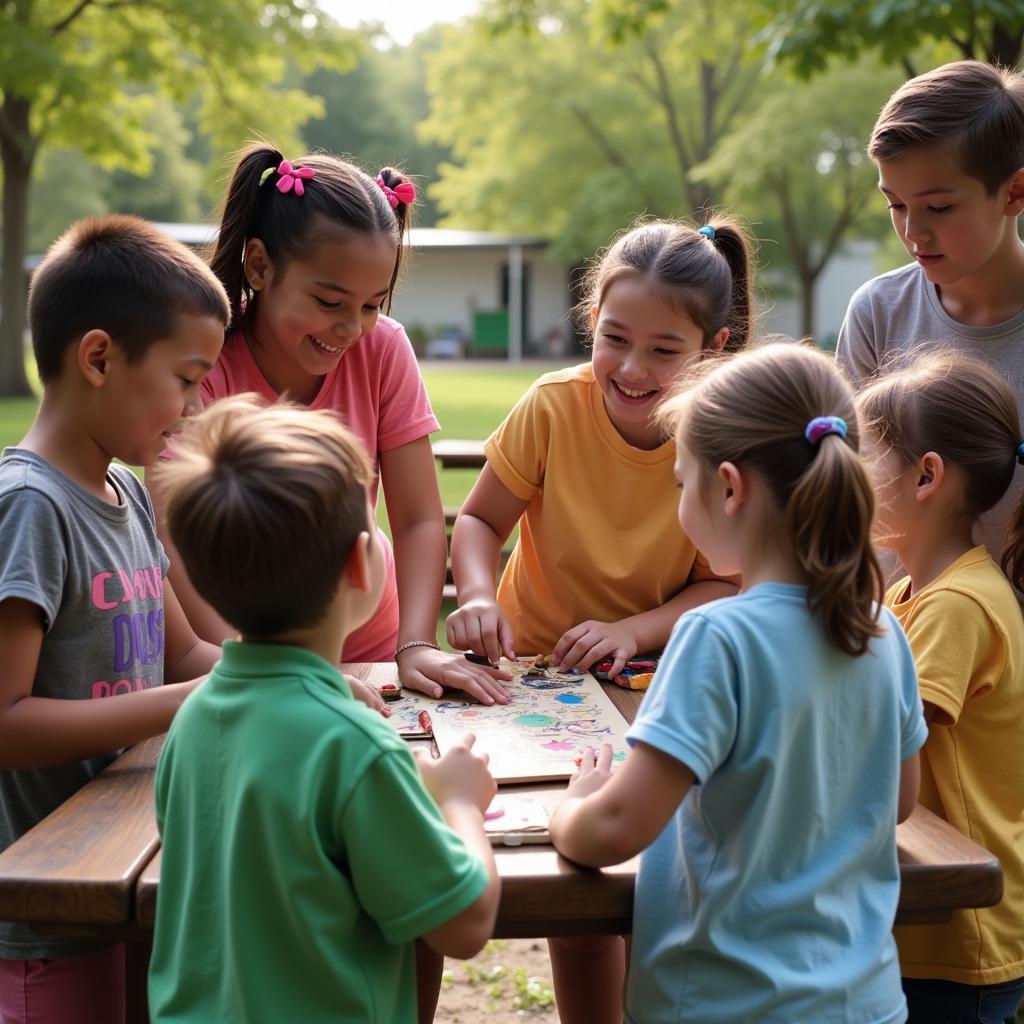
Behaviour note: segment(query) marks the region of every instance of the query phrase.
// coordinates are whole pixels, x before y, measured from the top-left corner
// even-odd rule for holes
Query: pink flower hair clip
[[[412,182],[403,182],[392,188],[385,183],[380,174],[375,179],[376,183],[384,194],[393,210],[397,207],[400,202],[409,205],[414,204],[416,197],[416,189]]]
[[[284,160],[275,168],[269,168],[262,173],[260,180],[261,187],[269,176],[276,171],[279,177],[275,187],[283,194],[293,191],[296,196],[303,196],[305,189],[303,181],[315,178],[315,169],[307,167],[293,167],[289,160]]]

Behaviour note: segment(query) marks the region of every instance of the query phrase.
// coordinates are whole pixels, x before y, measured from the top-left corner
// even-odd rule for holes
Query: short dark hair
[[[294,629],[315,626],[323,618],[335,594],[353,544],[361,532],[376,529],[369,519],[366,491],[372,478],[371,466],[357,439],[329,412],[280,402],[267,407],[252,393],[220,399],[189,423],[184,439],[173,446],[175,457],[164,461],[157,470],[165,493],[167,527],[190,579],[201,597],[248,639],[267,639]]]
[[[141,218],[124,214],[84,219],[75,223],[54,243],[34,275],[29,296],[29,316],[34,354],[42,381],[58,379],[67,346],[93,329],[105,330],[133,363],[140,361],[153,342],[173,336],[180,315],[211,316],[226,325],[230,311],[223,287],[200,257]]]
[[[1024,165],[1024,74],[974,60],[963,60],[943,65],[906,82],[895,91],[879,115],[868,144],[868,156],[875,162],[896,158],[913,149],[944,147],[964,173],[982,182],[988,194],[993,195],[1012,174]]]

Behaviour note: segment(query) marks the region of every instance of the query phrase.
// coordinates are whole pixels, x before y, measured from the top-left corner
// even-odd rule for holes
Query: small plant
[[[554,1003],[554,991],[540,979],[535,977],[528,977],[525,967],[518,967],[513,974],[513,980],[516,991],[512,1001],[514,1008],[520,1011],[529,1010],[550,1010]]]

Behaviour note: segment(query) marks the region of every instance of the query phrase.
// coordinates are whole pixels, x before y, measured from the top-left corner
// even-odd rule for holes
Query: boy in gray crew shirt
[[[168,564],[157,535],[150,499],[133,472],[112,462],[152,464],[187,417],[200,409],[198,385],[219,355],[229,308],[222,286],[197,256],[136,217],[107,217],[77,223],[56,242],[34,276],[29,302],[33,346],[44,394],[27,436],[0,458],[0,851],[8,847],[106,766],[126,746],[165,731],[179,707],[219,657],[219,648],[196,639],[164,577]],[[117,1024],[124,1019],[124,948],[40,935],[27,923],[0,922],[0,1017],[21,1023]]]
[[[872,279],[853,295],[838,339],[837,358],[858,388],[901,356],[921,345],[946,345],[987,362],[1009,382],[1024,416],[1024,248],[1018,236],[1017,221],[1024,208],[1024,76],[972,61],[958,61],[906,82],[891,98],[877,120],[867,150],[879,169],[879,187],[889,203],[894,229],[915,263]],[[998,562],[1004,548],[1009,516],[1024,490],[1024,475],[1019,475],[1003,499],[980,518],[975,536]]]

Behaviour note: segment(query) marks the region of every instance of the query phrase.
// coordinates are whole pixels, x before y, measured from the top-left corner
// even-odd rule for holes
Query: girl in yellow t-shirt
[[[995,907],[955,911],[949,923],[896,928],[911,1024],[949,1018],[964,1022],[1012,1019],[1024,994],[1024,722],[1024,621],[1013,586],[1024,591],[1024,503],[1016,508],[1001,561],[1007,580],[984,546],[975,544],[972,532],[978,517],[1003,498],[1024,455],[1021,424],[1014,395],[1004,380],[984,363],[946,350],[929,350],[868,388],[858,401],[866,426],[878,500],[877,543],[894,551],[908,575],[890,588],[885,600],[903,625],[914,654],[930,737],[923,748],[920,802],[998,857],[1004,872],[1004,899]]]
[[[744,231],[729,218],[719,217],[699,228],[680,222],[643,222],[622,235],[592,267],[579,311],[594,342],[591,362],[540,377],[486,443],[487,463],[460,512],[453,534],[452,561],[460,606],[447,620],[448,643],[497,662],[502,653],[551,653],[561,666],[586,669],[609,658],[613,677],[633,655],[663,647],[678,616],[695,606],[736,592],[735,582],[716,577],[688,538],[680,536],[673,469],[675,451],[652,414],[685,365],[707,353],[733,353],[745,347],[751,328],[751,250]],[[622,1022],[621,994],[625,968],[621,939],[600,938],[550,940],[558,1008],[563,1024]],[[501,547],[518,521],[520,536],[498,588],[494,587]]]

